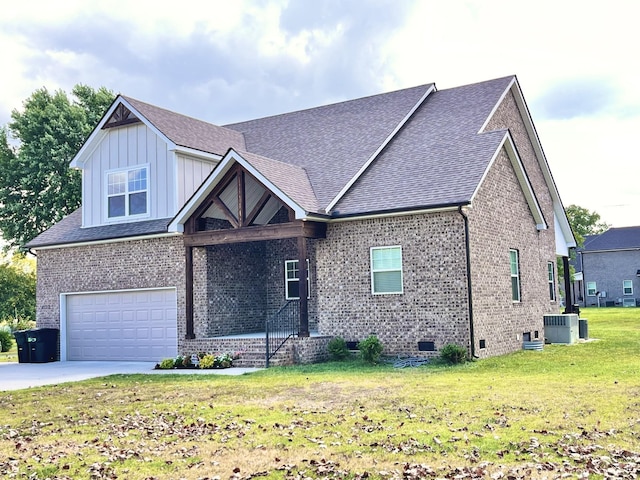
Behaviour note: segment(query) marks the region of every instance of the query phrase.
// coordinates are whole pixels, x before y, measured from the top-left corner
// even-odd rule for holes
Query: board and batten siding
[[[187,155],[177,154],[178,171],[177,188],[177,195],[179,208],[185,204],[204,180],[211,172],[216,165],[216,163],[195,158]]]
[[[85,165],[83,173],[83,227],[90,227],[113,222],[106,219],[106,171],[140,165],[148,165],[148,189],[150,212],[145,219],[168,218],[176,214],[179,206],[176,182],[176,165],[175,154],[168,150],[168,144],[143,123],[130,126],[108,129],[97,147],[90,155],[90,159]]]

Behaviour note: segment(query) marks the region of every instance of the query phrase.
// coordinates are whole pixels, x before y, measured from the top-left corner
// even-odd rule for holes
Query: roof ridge
[[[425,88],[427,89],[432,87],[435,88],[435,83],[431,82],[425,84],[413,86],[414,87],[401,88],[388,92],[382,92],[351,99],[313,106],[313,107],[304,108],[297,110],[288,111],[276,114],[253,118],[237,122],[221,125],[224,127],[231,127],[254,121],[277,118],[283,116],[319,109],[334,107],[338,105],[348,104],[367,99],[384,96],[415,89]]]
[[[133,102],[142,104],[149,107],[167,112],[171,114],[186,118],[202,123],[216,127],[221,128],[225,128],[224,126],[209,122],[200,118],[195,117],[174,111],[167,108],[163,107],[150,103],[131,97],[121,94],[117,96],[121,97],[131,104],[132,99]]]
[[[387,146],[403,128],[416,112],[425,102],[430,95],[436,91],[435,83],[425,87],[425,92],[420,98],[400,121],[379,146],[365,162],[352,178],[348,181],[333,199],[329,203],[325,208],[328,213],[344,196],[371,165],[385,149]]]

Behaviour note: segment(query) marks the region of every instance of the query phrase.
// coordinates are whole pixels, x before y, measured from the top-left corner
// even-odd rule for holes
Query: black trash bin
[[[14,336],[16,341],[18,352],[18,357],[19,363],[30,363],[30,357],[31,359],[29,344],[28,346],[27,331],[15,331]]]
[[[19,363],[43,363],[56,361],[57,357],[58,340],[59,330],[55,328],[38,328],[40,329],[27,330],[15,332],[14,334],[18,348],[18,357]]]

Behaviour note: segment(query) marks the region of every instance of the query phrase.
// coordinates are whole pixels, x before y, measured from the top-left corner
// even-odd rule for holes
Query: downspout
[[[472,358],[477,358],[475,351],[475,340],[474,329],[473,308],[472,291],[471,270],[470,249],[469,234],[469,225],[468,218],[464,213],[461,206],[458,207],[458,212],[462,217],[464,222],[465,238],[466,264],[467,287],[468,295],[469,326],[470,338],[470,353]]]

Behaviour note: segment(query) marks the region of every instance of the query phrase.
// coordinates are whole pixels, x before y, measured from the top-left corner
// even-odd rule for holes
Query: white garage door
[[[174,289],[158,290],[128,291],[68,295],[66,299],[67,318],[66,331],[68,360],[109,360],[158,361],[177,355],[177,316],[176,293]]]

